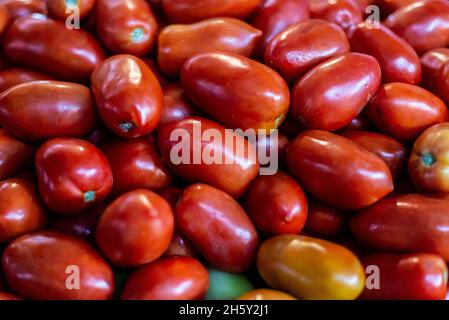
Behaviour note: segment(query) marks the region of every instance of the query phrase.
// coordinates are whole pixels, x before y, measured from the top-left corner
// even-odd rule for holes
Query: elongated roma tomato
[[[89,88],[79,84],[56,81],[37,81],[33,82],[28,82],[11,88],[3,92],[0,96],[0,123],[10,132],[20,138],[28,140],[43,140],[63,136],[79,137],[87,134],[94,127],[96,120],[96,113],[93,98]]]
[[[258,289],[251,291],[244,294],[237,299],[239,300],[296,300],[296,298],[286,293],[280,291],[268,289]]]
[[[0,181],[13,176],[18,173],[25,168],[29,164],[33,163],[34,152],[34,148],[30,145],[26,144],[12,136],[4,129],[0,128]]]
[[[240,55],[222,52],[207,52],[193,57],[184,64],[181,74],[181,81],[186,93],[200,108],[217,121],[230,128],[251,129],[276,129],[286,117],[290,101],[290,95],[287,84],[275,71],[260,63]]]
[[[21,68],[11,68],[0,71],[0,92],[1,92],[14,86],[24,83],[33,81],[46,80],[54,80],[54,78],[50,76],[43,73]]]
[[[195,184],[186,188],[177,205],[175,212],[176,223],[181,233],[185,235],[192,241],[209,263],[213,267],[223,271],[237,273],[246,271],[253,262],[258,246],[258,235],[251,221],[239,204],[225,192],[204,184]]]
[[[47,223],[47,217],[44,209],[41,203],[36,189],[32,180],[25,178],[15,178],[1,181],[0,184],[0,242],[7,242],[19,236],[45,227]]]
[[[318,65],[311,70],[294,85],[291,111],[295,120],[304,128],[332,131],[340,129],[349,124],[351,120],[357,116],[379,87],[381,79],[381,69],[375,58],[364,54],[354,53],[348,53],[329,60]]]
[[[415,186],[420,190],[427,192],[449,192],[449,122],[439,124],[435,125],[423,132],[419,138],[415,142],[408,166],[409,175]]]
[[[50,19],[25,18],[16,20],[6,33],[3,45],[6,54],[12,61],[53,75],[63,80],[81,82],[87,82],[95,66],[105,58],[104,52],[93,36],[82,30],[71,30],[67,28],[64,23]]]
[[[435,88],[435,86],[439,87],[438,78],[440,74],[440,70],[449,62],[449,48],[436,48],[428,51],[421,56],[422,72],[422,85],[426,87],[429,90],[433,92],[445,101],[449,101],[444,98],[446,95],[441,95],[438,89],[441,88]]]
[[[232,18],[212,18],[189,25],[170,25],[166,27],[159,33],[158,44],[158,65],[164,73],[170,76],[177,76],[181,70],[184,62],[193,56],[204,52],[217,50],[239,54],[249,57],[253,52],[255,47],[262,35],[261,31],[249,25],[242,21]]]
[[[412,141],[418,137],[425,129],[435,124],[449,120],[449,112],[446,106],[439,98],[423,88],[413,85],[396,82],[382,85],[368,105],[366,110],[369,118],[379,130],[401,141],[408,142]]]
[[[288,167],[291,174],[298,179],[301,185],[321,200],[335,206],[345,209],[359,209],[371,205],[385,196],[393,190],[393,184],[390,171],[386,163],[374,154],[359,146],[348,139],[325,131],[310,130],[304,132],[291,142],[287,154]]]
[[[209,184],[222,190],[237,198],[243,194],[253,179],[257,176],[259,168],[256,157],[256,150],[250,143],[241,136],[225,130],[223,126],[204,118],[196,117],[182,120],[165,126],[158,134],[158,144],[164,160],[169,164],[173,171],[185,179],[192,182],[201,182]],[[207,132],[214,135],[217,139],[206,136]]]
[[[50,15],[56,19],[61,20],[65,22],[67,18],[74,14],[76,11],[77,15],[79,12],[79,18],[82,19],[89,15],[92,11],[94,7],[96,0],[47,0],[47,4],[48,10]],[[74,6],[77,9],[73,9]]]
[[[410,45],[404,40],[398,36],[385,26],[381,24],[379,28],[373,28],[368,22],[364,22],[353,27],[348,31],[348,35],[351,45],[351,51],[368,54],[376,58],[380,65],[382,73],[382,80],[385,82],[403,82],[413,84],[419,84],[421,80],[421,64],[418,56]]]
[[[351,300],[357,298],[362,291],[365,284],[365,274],[361,263],[353,253],[344,247],[331,242],[306,236],[292,235],[280,235],[267,240],[261,245],[257,259],[257,264],[260,275],[272,288],[289,293],[300,299],[324,299]]]
[[[97,31],[100,38],[105,45],[110,51],[118,53],[125,53],[140,56],[147,54],[152,48],[156,40],[157,34],[157,23],[148,3],[144,0],[96,0],[96,21]]]
[[[42,300],[66,299],[81,300],[97,300],[110,299],[114,290],[114,282],[113,273],[110,267],[102,257],[87,243],[77,238],[52,231],[43,231],[25,235],[11,242],[4,251],[2,260],[4,271],[11,289],[15,292],[27,298]],[[79,286],[69,278],[74,274],[78,275]]]
[[[111,168],[105,156],[93,145],[83,140],[67,138],[56,138],[48,141],[41,146],[38,151],[36,157],[36,168],[40,194],[46,205],[52,210],[58,213],[67,215],[76,214],[101,202],[111,191],[113,179]]]
[[[343,30],[334,24],[322,20],[312,19],[292,26],[280,33],[276,35],[268,45],[265,51],[264,60],[268,65],[280,73],[287,81],[291,82],[298,79],[315,66],[329,59],[348,52],[349,50],[349,43],[346,35]]]
[[[97,104],[100,115],[103,120],[109,128],[119,135],[128,138],[133,138],[145,135],[151,132],[157,126],[161,113],[163,105],[163,94],[162,89],[157,79],[149,68],[142,60],[130,55],[117,55],[109,58],[96,67],[92,75],[91,81],[91,85]]]
[[[165,14],[172,23],[188,23],[195,22],[209,18],[224,16],[233,17],[243,19],[249,17],[255,10],[261,2],[261,0],[204,0],[200,1],[196,0],[162,0],[163,10]]]
[[[202,299],[206,294],[209,284],[209,277],[207,269],[197,260],[189,257],[168,257],[149,264],[142,267],[136,271],[128,278],[121,298],[125,300],[187,300]]]
[[[378,253],[366,255],[362,258],[362,262],[366,270],[372,270],[373,281],[371,282],[368,275],[367,281],[367,285],[361,296],[361,299],[376,300],[406,300],[444,300],[446,294],[447,286],[448,270],[445,262],[440,256],[429,254],[399,254]],[[374,278],[376,275],[378,269],[378,283]]]
[[[399,9],[390,15],[385,21],[386,26],[393,30],[396,34],[405,39],[415,50],[419,55],[428,50],[447,46],[449,43],[449,4],[447,1],[435,0],[426,0],[413,3]]]
[[[404,194],[387,198],[362,211],[352,218],[350,225],[352,232],[360,242],[372,248],[391,251],[414,252],[423,252],[434,253],[441,256],[447,261],[449,261],[449,199],[439,196],[433,196],[414,194]]]
[[[366,10],[361,10],[357,3],[351,0],[311,0],[310,3],[310,7],[311,17],[317,19],[322,19],[336,24],[345,30],[352,26],[357,24],[361,22],[363,18],[362,12]]]

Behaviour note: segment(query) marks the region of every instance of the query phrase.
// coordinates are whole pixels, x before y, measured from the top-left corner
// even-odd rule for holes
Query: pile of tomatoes
[[[329,299],[445,299],[447,290],[449,244],[449,48],[449,0],[4,0],[0,0],[0,255],[0,299]],[[189,140],[189,160],[207,151],[226,162],[177,162],[172,155],[179,143],[173,136]],[[262,164],[255,155],[261,146],[275,146],[279,170],[267,175],[261,173]],[[229,129],[269,131],[273,138],[253,141]],[[236,142],[232,147],[219,140],[197,141],[197,127],[201,137],[212,129]]]

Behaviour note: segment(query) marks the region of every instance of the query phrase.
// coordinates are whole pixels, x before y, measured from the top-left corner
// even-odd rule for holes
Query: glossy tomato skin
[[[242,19],[242,20],[250,16],[256,9],[261,2],[261,0],[205,0],[200,2],[196,0],[162,0],[163,10],[165,14],[172,23],[190,23],[200,21],[209,18],[224,16],[232,17]]]
[[[329,59],[340,55],[349,52],[349,43],[346,35],[342,29],[336,25],[322,20],[314,19],[293,25],[275,36],[267,46],[265,51],[264,60],[268,65],[279,72],[289,83],[298,79],[315,66]]]
[[[254,222],[258,230],[271,235],[286,234],[299,234],[303,228],[306,221],[307,213],[307,199],[305,194],[301,187],[294,179],[284,172],[279,171],[273,175],[262,175],[257,177],[252,183],[245,196],[246,208],[249,215]]]
[[[377,253],[370,254],[362,258],[362,262],[365,268],[372,266],[378,267],[380,272],[379,285],[378,289],[371,289],[365,288],[360,299],[375,300],[444,300],[446,294],[448,271],[445,261],[439,256],[431,254],[402,254]]]
[[[83,85],[72,83],[56,81],[38,81],[36,82],[28,82],[11,88],[3,92],[0,96],[0,123],[11,133],[20,138],[27,140],[43,140],[63,136],[79,137],[87,134],[94,126],[96,122],[96,113],[93,98],[89,89]]]
[[[77,300],[97,300],[110,299],[114,289],[113,273],[110,267],[98,253],[87,243],[77,238],[53,231],[41,231],[23,236],[10,243],[3,253],[2,261],[5,274],[12,290],[26,298],[42,300],[72,299]],[[74,285],[67,278],[75,272],[69,266],[77,266],[79,271],[79,290],[68,290],[66,285]]]
[[[157,34],[157,23],[148,3],[144,0],[96,0],[96,23],[98,35],[107,48],[111,51],[117,53],[125,53],[138,56],[142,56],[150,52],[156,40]]]
[[[390,14],[399,9],[407,6],[416,2],[420,1],[422,0],[375,0],[374,3],[376,5],[380,8],[380,12],[382,17],[388,17]]]
[[[55,19],[64,21],[65,22],[67,18],[75,12],[74,10],[69,7],[74,5],[70,1],[64,0],[47,0],[47,5],[50,16],[54,17]],[[94,5],[96,1],[94,0],[76,0],[75,5],[79,11],[79,18],[82,19],[86,17],[93,11]]]
[[[309,4],[307,0],[263,0],[263,1],[253,16],[251,22],[253,26],[259,29],[263,32],[263,38],[259,45],[258,50],[259,55],[262,56],[265,48],[272,39],[278,34],[291,26],[309,19]]]
[[[345,131],[339,134],[349,139],[363,148],[373,153],[383,160],[389,167],[393,178],[398,178],[403,171],[408,156],[407,149],[400,143],[394,139],[386,135],[372,132],[357,130],[353,130],[349,131]]]
[[[13,62],[39,70],[53,75],[62,80],[80,82],[87,82],[95,66],[102,61],[105,57],[103,50],[92,36],[84,30],[71,30],[67,28],[64,23],[50,19],[36,18],[23,18],[15,21],[5,34],[5,38],[3,43],[5,52]]]
[[[362,148],[348,139],[325,131],[315,130],[310,130],[304,132],[291,142],[287,154],[287,159],[289,171],[293,176],[297,178],[300,184],[319,199],[331,205],[344,209],[359,209],[371,205],[385,196],[393,190],[393,183],[390,171],[385,162],[375,155]]]
[[[258,136],[255,144],[254,144],[257,148],[258,160],[263,158],[268,159],[271,161],[264,160],[264,163],[260,163],[261,167],[268,167],[273,164],[271,162],[277,161],[277,169],[286,167],[286,155],[288,146],[290,142],[286,135],[279,131],[278,130],[276,134],[272,133],[271,135],[262,135]],[[277,159],[276,156],[276,151],[277,153]]]
[[[22,170],[27,166],[33,162],[34,153],[34,149],[32,146],[25,143],[17,139],[11,135],[4,129],[0,127],[0,181],[13,176],[18,173]]]
[[[423,85],[443,99],[445,102],[444,96],[440,94],[439,90],[434,88],[439,86],[439,79],[440,71],[447,62],[449,62],[449,48],[436,48],[428,51],[421,56],[422,72],[422,85]]]
[[[181,234],[179,232],[175,231],[168,247],[164,254],[164,256],[183,256],[196,257],[200,254],[199,253],[198,251],[190,240]]]
[[[204,118],[196,117],[194,118],[188,118],[165,126],[158,134],[158,144],[163,158],[170,166],[176,174],[189,181],[194,182],[202,182],[218,188],[237,198],[243,194],[251,182],[258,174],[259,166],[256,160],[256,150],[250,143],[241,136],[233,133],[229,134],[228,138],[234,139],[234,148],[222,141],[205,142],[198,141],[197,132],[203,135],[206,130],[214,130],[222,136],[222,140],[226,139],[225,128],[217,123]],[[212,153],[217,155],[221,161],[205,162],[200,158],[196,163],[195,158],[204,154],[206,146]],[[176,135],[181,133],[187,135],[182,137]],[[178,159],[179,151],[182,153],[180,159]],[[244,150],[244,152],[235,152],[238,150]],[[186,157],[188,161],[181,161]],[[170,137],[174,134],[174,140]]]
[[[0,181],[0,242],[7,242],[21,235],[44,228],[47,223],[47,215],[41,203],[36,189],[32,180],[25,178],[14,178]]]
[[[362,243],[372,248],[391,251],[414,252],[425,252],[437,254],[441,256],[447,261],[449,261],[449,243],[448,239],[449,221],[449,201],[443,197],[431,196],[415,194],[403,194],[384,199],[372,206],[362,211],[352,218],[350,225],[352,232],[361,244]]]
[[[216,51],[200,54],[193,57],[184,64],[181,74],[181,82],[187,95],[204,111],[212,117],[229,128],[252,129],[274,129],[278,127],[285,117],[290,103],[290,93],[287,85],[279,74],[262,64],[240,55]]]
[[[258,270],[263,279],[273,288],[290,294],[301,299],[351,300],[357,298],[362,291],[365,284],[365,274],[361,263],[353,253],[344,247],[331,242],[306,236],[292,235],[280,235],[267,240],[261,245],[257,259]]]
[[[382,78],[383,82],[401,82],[413,84],[419,84],[421,80],[421,64],[418,56],[410,45],[404,40],[395,34],[381,23],[380,28],[373,28],[368,22],[363,22],[353,27],[348,31],[348,35],[351,45],[351,50],[357,52],[368,54],[376,58],[380,65],[382,73]]]
[[[174,220],[173,213],[167,201],[155,193],[143,189],[139,189],[127,193],[119,197],[106,208],[99,221],[96,230],[96,239],[99,247],[107,258],[115,265],[121,267],[130,267],[142,265],[156,260],[164,253],[168,246],[172,237],[174,228]]]
[[[133,273],[127,281],[121,298],[125,300],[191,300],[202,299],[206,294],[209,284],[209,277],[207,269],[197,260],[190,257],[170,257],[164,258],[142,267]]]
[[[446,47],[449,43],[449,2],[438,0],[430,0],[428,1],[421,1],[399,9],[390,15],[385,21],[386,26],[393,30],[399,36],[405,39],[415,50],[419,55],[428,50],[441,47]]]
[[[54,80],[54,78],[50,76],[43,73],[21,68],[9,68],[11,69],[0,70],[0,93],[14,86],[24,83],[33,81],[46,80]]]
[[[170,25],[161,30],[158,37],[158,65],[165,74],[171,76],[178,76],[184,63],[194,55],[209,51],[221,51],[234,53],[249,57],[253,52],[256,45],[262,36],[262,32],[240,20],[224,17],[226,18],[214,18],[205,20],[189,25]]]
[[[116,195],[136,189],[140,189],[159,190],[169,185],[174,176],[162,160],[154,137],[152,136],[147,136],[133,139],[115,139],[103,145],[101,149],[111,165],[114,181],[112,193]]]
[[[224,192],[213,187],[203,184],[195,184],[186,188],[175,210],[175,215],[177,226],[182,234],[186,235],[196,246],[211,266],[223,271],[238,273],[246,271],[253,262],[259,243],[257,232],[247,214],[234,199]]]
[[[27,17],[33,14],[38,14],[47,15],[48,12],[47,7],[47,0],[3,0],[2,2],[8,10],[10,15],[13,20],[18,18]]]
[[[402,83],[395,82],[381,86],[367,107],[367,113],[372,123],[382,132],[401,141],[408,142],[412,141],[427,128],[435,124],[449,120],[449,112],[443,102],[437,97],[428,91],[418,86]]]
[[[346,229],[347,223],[347,218],[342,210],[337,209],[322,202],[315,198],[310,197],[308,203],[308,213],[305,227],[305,231],[316,237],[327,239],[328,238],[333,238],[341,234]]]
[[[7,8],[4,4],[1,4],[0,7],[0,35],[3,33],[7,26],[10,21],[11,17],[9,12]]]
[[[352,26],[357,24],[361,22],[363,18],[362,12],[363,12],[357,4],[351,0],[318,0],[316,1],[311,1],[310,6],[311,17],[316,19],[320,19],[325,20],[338,25],[345,30]]]
[[[294,118],[302,127],[309,129],[317,129],[331,131],[340,129],[349,124],[351,120],[357,116],[379,87],[381,79],[380,67],[375,58],[364,54],[354,53],[348,53],[341,56],[336,57],[318,65],[311,70],[294,85],[292,93],[292,102],[291,111]]]
[[[449,122],[445,122],[431,127],[422,133],[415,143],[413,149],[408,165],[409,176],[418,189],[425,192],[449,192]]]
[[[286,293],[280,291],[268,289],[258,289],[251,291],[244,294],[237,299],[239,300],[296,300],[296,298]]]
[[[70,138],[56,138],[48,141],[41,145],[37,152],[36,159],[36,169],[40,193],[43,200],[47,207],[56,212],[65,215],[77,214],[101,202],[111,191],[113,179],[111,168],[105,156],[93,145],[83,140]]]
[[[136,138],[147,134],[157,127],[163,107],[163,94],[162,89],[157,79],[145,63],[136,57],[129,55],[117,55],[109,58],[96,67],[92,75],[91,81],[91,85],[97,104],[100,115],[103,120],[109,128],[119,135],[128,138]]]

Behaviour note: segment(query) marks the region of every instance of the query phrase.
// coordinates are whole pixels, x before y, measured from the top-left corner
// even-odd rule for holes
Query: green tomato
[[[220,271],[213,269],[209,269],[209,283],[210,283],[208,291],[206,295],[206,300],[228,300],[235,299],[239,297],[243,294],[247,292],[252,291],[254,288],[245,275],[239,274],[228,273]]]

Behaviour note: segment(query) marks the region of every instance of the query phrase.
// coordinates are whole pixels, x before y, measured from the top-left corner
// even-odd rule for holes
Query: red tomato
[[[54,17],[54,18],[59,20],[66,21],[67,17],[69,17],[74,14],[79,14],[79,18],[82,19],[86,17],[93,11],[94,5],[96,0],[47,0],[47,5],[50,16]],[[76,11],[70,7],[77,7]]]
[[[439,88],[435,91],[435,86],[439,87],[439,81],[440,71],[449,60],[449,48],[439,48],[428,51],[423,56],[422,54],[421,59],[423,78],[423,85],[436,94],[444,100],[447,101],[443,92],[439,92]]]
[[[101,202],[111,191],[113,179],[111,168],[105,156],[93,145],[83,140],[67,138],[59,138],[50,140],[43,144],[39,149],[36,156],[36,169],[39,185],[40,193],[45,203],[51,210],[64,215],[76,214]]]
[[[18,68],[12,68],[0,71],[0,93],[10,88],[20,84],[33,81],[44,80],[53,80],[52,77],[42,73],[26,69]]]
[[[200,254],[199,253],[198,251],[190,240],[178,232],[176,230],[173,235],[172,239],[166,251],[165,250],[164,256],[185,256],[196,257]]]
[[[290,173],[299,180],[301,185],[322,201],[334,206],[345,209],[359,209],[375,203],[393,190],[393,184],[390,171],[386,163],[372,153],[362,148],[348,139],[325,131],[311,130],[304,132],[291,142],[287,154],[287,160]]]
[[[18,173],[22,170],[27,166],[33,162],[34,152],[34,148],[29,145],[24,143],[10,135],[6,130],[0,128],[0,181],[13,176]]]
[[[207,269],[197,260],[189,257],[168,257],[149,264],[139,269],[132,274],[127,281],[122,295],[122,299],[127,300],[185,300],[202,299],[206,294],[209,284],[209,277]]]
[[[246,271],[252,265],[258,246],[258,235],[251,221],[245,212],[235,200],[224,192],[204,184],[195,184],[186,188],[175,210],[175,215],[177,226],[182,234],[186,235],[196,246],[211,266],[223,271],[238,273]]]
[[[179,187],[173,186],[171,186],[159,191],[158,194],[166,200],[174,210],[178,201],[183,191],[183,189]]]
[[[374,3],[380,8],[381,16],[386,17],[395,11],[401,8],[405,7],[409,5],[417,2],[422,0],[375,0]]]
[[[0,300],[6,301],[9,300],[22,300],[22,298],[21,298],[16,295],[4,292],[0,292]]]
[[[0,34],[2,34],[10,21],[11,17],[9,12],[7,8],[4,4],[0,4]]]
[[[12,19],[16,19],[29,16],[35,13],[45,15],[47,14],[47,0],[2,0],[2,4],[6,6],[9,12]]]
[[[286,234],[299,234],[303,228],[306,221],[307,213],[307,198],[299,184],[292,178],[288,175],[282,172],[278,172],[274,175],[258,176],[252,183],[245,197],[246,207],[248,213],[254,222],[258,230],[271,235]]]
[[[310,10],[312,18],[321,19],[334,23],[340,26],[341,28],[346,29],[361,22],[363,18],[362,12],[365,10],[361,10],[357,3],[356,3],[351,0],[311,0],[310,3]]]
[[[103,213],[98,223],[96,231],[96,238],[98,246],[109,260],[115,265],[122,267],[130,267],[142,265],[156,260],[164,253],[168,246],[172,237],[174,228],[174,222],[173,213],[167,201],[158,195],[148,190],[140,189],[125,194],[118,198],[107,207]]]
[[[78,238],[51,231],[42,231],[23,236],[11,242],[5,250],[2,259],[4,271],[11,289],[15,292],[26,298],[42,300],[68,299],[81,300],[93,300],[110,299],[114,289],[113,271],[100,255],[89,245]]]
[[[309,198],[308,205],[308,213],[305,228],[306,232],[311,234],[320,238],[331,238],[335,237],[343,232],[346,227],[347,219],[342,211],[327,205],[324,203],[314,198]]]

